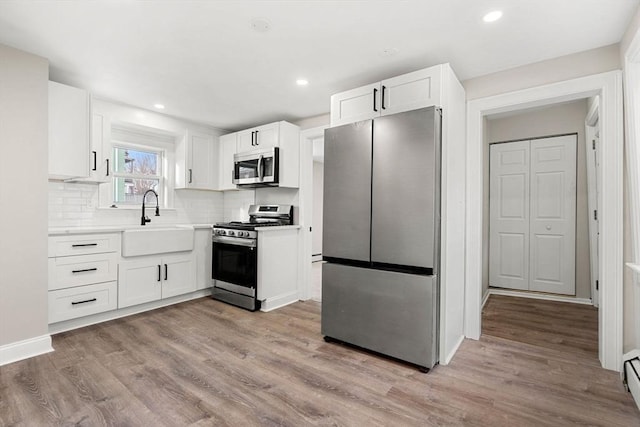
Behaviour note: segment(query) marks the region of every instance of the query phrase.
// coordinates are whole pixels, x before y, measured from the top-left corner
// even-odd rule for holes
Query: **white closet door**
[[[575,295],[575,259],[576,195],[576,135],[531,140],[531,164],[530,275],[530,290],[562,294]]]
[[[489,268],[490,286],[524,290],[529,289],[529,158],[530,140],[510,143],[490,145],[490,264]]]

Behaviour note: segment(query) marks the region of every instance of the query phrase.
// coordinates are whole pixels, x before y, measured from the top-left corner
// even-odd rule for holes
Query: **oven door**
[[[279,147],[275,147],[265,150],[257,150],[246,153],[239,153],[234,156],[234,164],[233,183],[242,186],[260,186],[267,185],[274,186],[278,184],[279,178],[279,163],[278,159]]]
[[[217,236],[213,238],[212,251],[212,277],[215,281],[213,286],[221,288],[240,294],[252,297],[256,297],[257,273],[257,244],[255,239],[245,239],[229,237]]]

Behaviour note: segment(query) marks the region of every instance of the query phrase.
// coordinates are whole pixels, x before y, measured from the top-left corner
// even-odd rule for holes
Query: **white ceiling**
[[[328,113],[331,94],[385,78],[448,61],[461,80],[619,42],[640,0],[458,0],[332,1],[328,0],[252,1],[127,0],[61,1],[0,0],[0,42],[50,59],[50,79],[90,90],[95,95],[149,109],[156,103],[166,104],[165,113],[232,131],[277,120],[295,120]],[[504,17],[493,25],[482,22],[482,15],[496,8],[504,10]],[[271,26],[268,32],[256,32],[250,27],[253,18],[265,18]],[[309,80],[309,86],[299,88],[294,81],[301,76]],[[397,50],[393,56],[384,53]]]

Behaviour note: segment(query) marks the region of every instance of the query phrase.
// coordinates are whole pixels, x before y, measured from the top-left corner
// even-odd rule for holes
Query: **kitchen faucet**
[[[146,216],[145,213],[145,200],[148,193],[151,192],[155,195],[156,201],[155,216],[160,216],[159,211],[159,204],[158,195],[154,190],[150,189],[144,193],[142,201],[142,211],[141,224],[143,227],[147,223],[151,221],[151,219]]]

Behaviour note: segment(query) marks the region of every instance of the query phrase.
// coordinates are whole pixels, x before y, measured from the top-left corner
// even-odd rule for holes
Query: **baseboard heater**
[[[624,362],[624,373],[623,371],[624,379],[623,377],[624,384],[627,389],[632,395],[639,409],[640,409],[640,357],[634,357]]]

